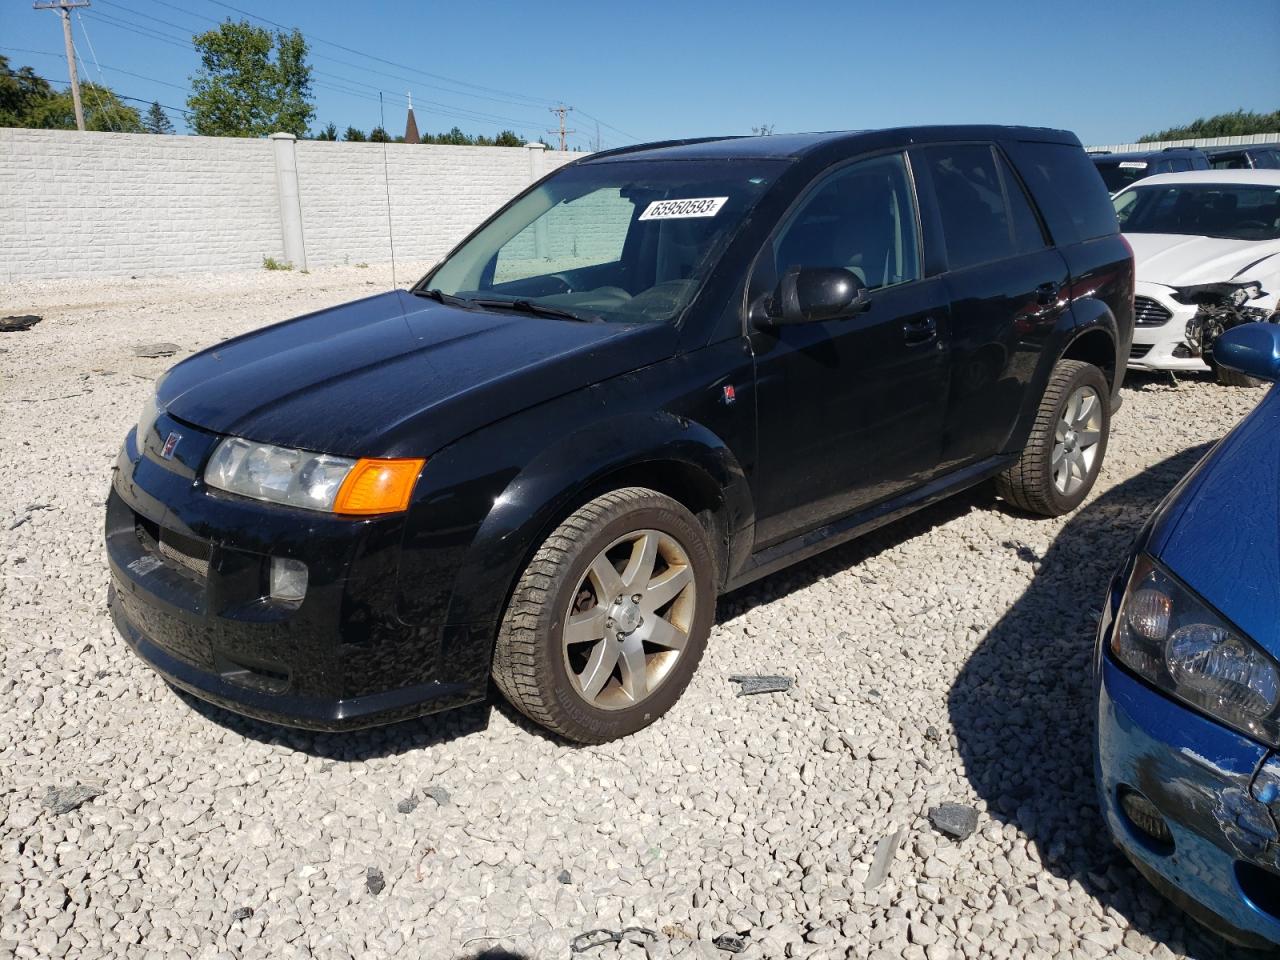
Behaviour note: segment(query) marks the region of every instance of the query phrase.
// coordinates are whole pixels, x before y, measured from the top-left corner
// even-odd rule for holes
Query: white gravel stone
[[[178,357],[249,329],[380,290],[376,269],[0,285],[7,312],[43,315],[32,331],[3,334],[0,431],[0,827],[0,956],[470,956],[492,947],[535,958],[564,958],[582,930],[642,926],[659,933],[650,945],[624,948],[626,957],[726,957],[709,939],[728,930],[747,935],[746,957],[964,958],[1227,955],[1223,946],[1152,892],[1107,842],[1093,796],[1089,659],[1106,582],[1148,513],[1203,452],[1258,402],[1262,392],[1219,387],[1205,378],[1129,378],[1099,485],[1075,515],[1052,521],[1016,515],[975,490],[724,598],[700,672],[669,717],[626,741],[582,750],[536,734],[505,707],[479,707],[382,730],[335,737],[280,730],[201,707],[175,694],[129,652],[107,618],[102,505],[118,447],[156,379],[176,358],[135,357],[136,344],[179,343]],[[935,835],[926,811],[948,800],[980,810],[980,829],[961,845]],[[42,804],[48,785],[100,784],[101,796],[57,817]],[[794,677],[788,692],[737,698],[731,674]],[[866,889],[877,842],[901,829],[881,883]],[[386,879],[377,896],[366,885],[371,865]],[[410,795],[425,801],[407,814],[396,805]]]

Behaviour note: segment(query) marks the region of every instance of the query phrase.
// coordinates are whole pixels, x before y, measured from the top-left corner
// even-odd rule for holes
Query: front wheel
[[[704,530],[694,516],[679,503],[650,489],[629,487],[601,495],[572,513],[544,542],[521,576],[499,628],[492,671],[496,684],[511,704],[531,719],[569,739],[585,743],[601,743],[634,733],[666,713],[687,687],[705,648],[715,609],[714,563]]]
[[[1047,516],[1060,516],[1076,508],[1088,494],[1097,478],[1105,454],[1109,433],[1110,409],[1108,384],[1101,371],[1091,364],[1074,360],[1060,360],[1053,369],[1027,443],[1018,460],[997,478],[997,491],[1008,502],[1026,511]]]

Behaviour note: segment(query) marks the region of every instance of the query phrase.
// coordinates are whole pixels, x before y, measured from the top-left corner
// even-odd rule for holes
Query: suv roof
[[[849,152],[871,149],[900,147],[921,143],[975,140],[1018,140],[1048,142],[1079,146],[1080,142],[1072,132],[1045,128],[993,125],[935,125],[856,131],[840,131],[757,136],[715,137],[645,143],[592,154],[577,162],[586,164],[622,159],[631,160],[744,158],[759,159],[796,159],[829,148],[843,148]]]
[[[1090,160],[1098,161],[1120,161],[1147,160],[1164,157],[1174,157],[1182,155],[1202,155],[1205,151],[1195,147],[1167,147],[1167,148],[1139,151],[1116,153],[1109,151],[1094,151],[1089,153]]]
[[[1280,142],[1273,143],[1257,143],[1210,147],[1203,148],[1207,154],[1212,155],[1243,153],[1248,151],[1269,150],[1280,150]]]

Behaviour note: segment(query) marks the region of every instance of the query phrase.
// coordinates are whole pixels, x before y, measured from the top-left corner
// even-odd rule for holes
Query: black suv
[[[417,285],[260,329],[195,355],[169,370],[119,456],[105,517],[115,623],[134,650],[176,686],[235,711],[303,728],[341,729],[382,723],[485,698],[490,677],[521,712],[570,739],[597,743],[638,730],[670,709],[688,683],[707,643],[718,595],[988,478],[1016,508],[1052,516],[1078,506],[1098,475],[1132,335],[1134,270],[1103,184],[1073,134],[1043,129],[970,126],[658,143],[586,156],[535,184],[483,224]]]
[[[1238,146],[1206,148],[1209,164],[1214,169],[1280,169],[1280,144],[1255,144]]]
[[[1138,180],[1158,174],[1210,169],[1209,159],[1203,151],[1193,148],[1168,147],[1161,150],[1121,153],[1102,151],[1089,154],[1111,194],[1116,193]]]

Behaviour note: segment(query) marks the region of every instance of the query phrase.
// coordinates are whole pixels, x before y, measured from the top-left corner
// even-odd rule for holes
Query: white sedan
[[[1211,343],[1222,331],[1240,323],[1261,320],[1280,323],[1277,295],[1280,291],[1280,169],[1198,171],[1158,175],[1138,181],[1112,198],[1122,230],[1134,251],[1136,268],[1135,327],[1129,367],[1150,370],[1199,371],[1214,369]],[[1222,382],[1244,382],[1238,374],[1218,370]]]

